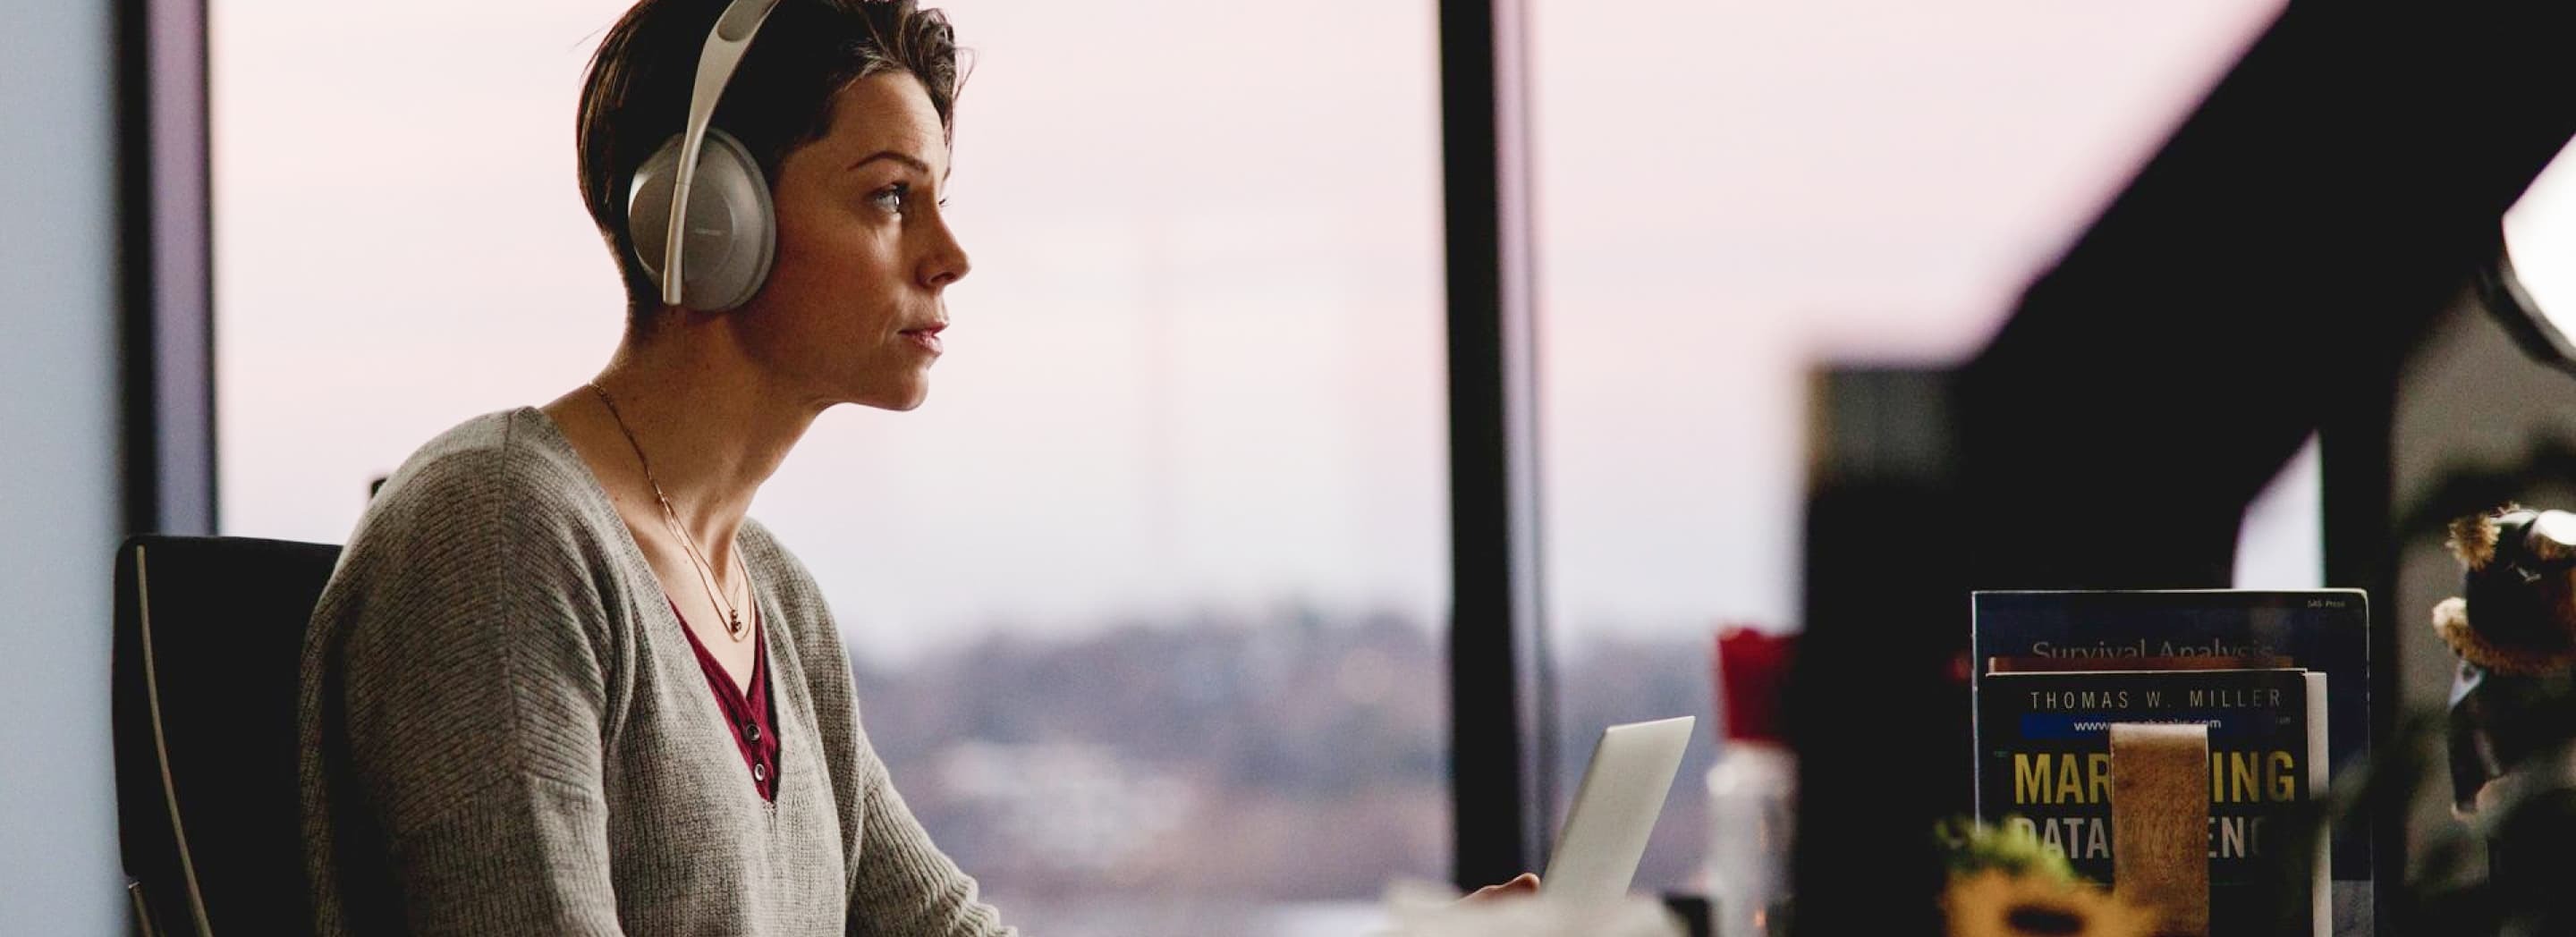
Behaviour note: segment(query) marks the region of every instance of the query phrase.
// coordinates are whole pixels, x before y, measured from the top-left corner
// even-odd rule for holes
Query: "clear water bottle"
[[[1784,742],[1778,704],[1795,637],[1729,627],[1718,635],[1715,666],[1724,738],[1717,761],[1707,775],[1710,827],[1705,872],[1717,937],[1763,937],[1786,932],[1787,871],[1794,824],[1795,760]]]

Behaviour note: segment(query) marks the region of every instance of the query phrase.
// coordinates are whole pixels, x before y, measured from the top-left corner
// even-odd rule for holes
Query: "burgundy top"
[[[765,665],[765,628],[760,627],[759,609],[754,607],[754,647],[753,668],[747,697],[687,624],[674,601],[672,605],[675,617],[679,617],[692,649],[747,764],[756,792],[766,800],[775,801],[780,745],[774,729],[774,709],[770,699],[769,675]]]

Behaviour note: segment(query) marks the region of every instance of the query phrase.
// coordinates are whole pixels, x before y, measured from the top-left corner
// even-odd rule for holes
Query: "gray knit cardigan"
[[[632,536],[583,461],[544,413],[525,407],[474,418],[429,442],[392,476],[360,521],[312,618],[303,658],[300,713],[303,828],[316,923],[322,935],[860,935],[978,937],[1013,935],[978,898],[977,885],[932,845],[893,787],[861,727],[846,652],[812,575],[757,522],[745,522],[738,542],[758,596],[781,749],[776,802],[760,798],[681,626]]]

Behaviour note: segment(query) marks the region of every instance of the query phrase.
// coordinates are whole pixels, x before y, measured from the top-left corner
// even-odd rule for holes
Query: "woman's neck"
[[[650,500],[656,483],[686,532],[716,571],[730,570],[733,540],[758,490],[810,426],[822,408],[768,382],[741,350],[719,316],[665,313],[668,320],[649,337],[631,329],[614,356],[589,385],[571,391],[541,407],[567,435],[606,488]]]

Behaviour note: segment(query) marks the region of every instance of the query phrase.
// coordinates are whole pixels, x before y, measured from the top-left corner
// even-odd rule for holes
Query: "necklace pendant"
[[[744,628],[739,611],[732,611],[728,623],[729,635],[739,642],[744,636]]]

